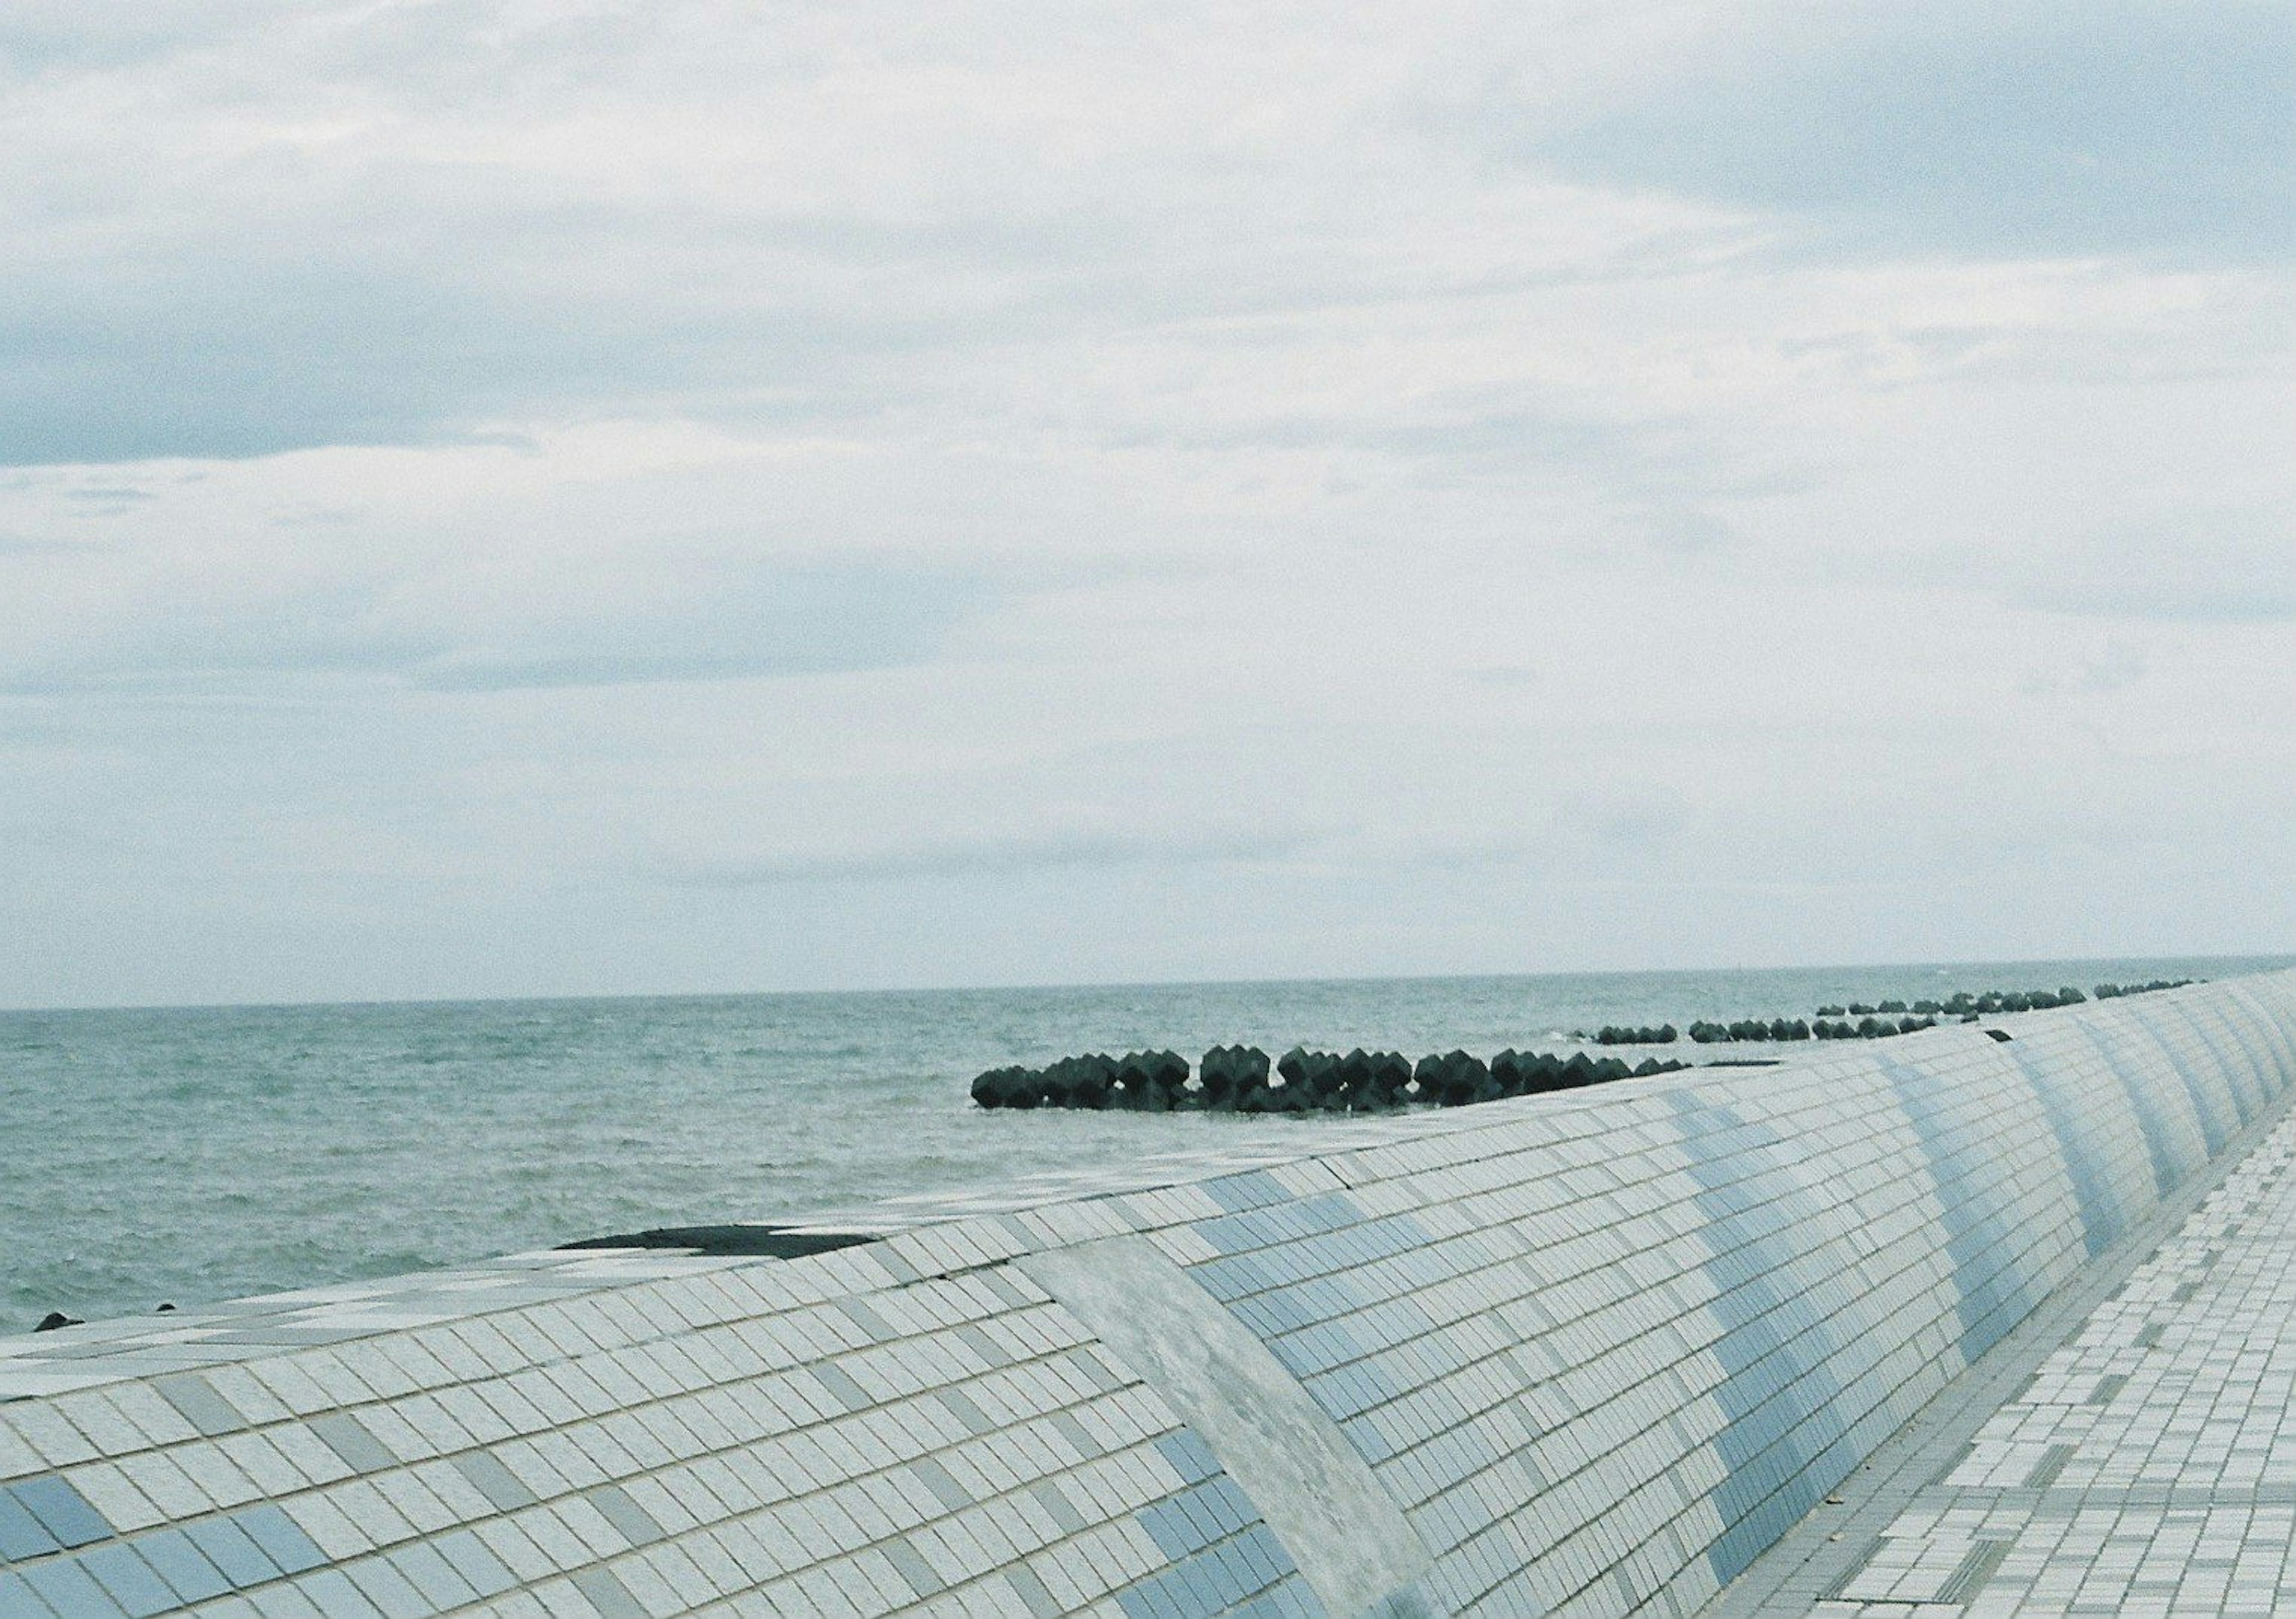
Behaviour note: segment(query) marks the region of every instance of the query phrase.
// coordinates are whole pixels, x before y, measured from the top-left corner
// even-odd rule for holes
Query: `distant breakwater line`
[[[1948,999],[1883,1000],[1873,1004],[1858,1002],[1817,1007],[1812,1018],[1693,1021],[1686,1027],[1687,1038],[1696,1043],[1786,1043],[1811,1040],[1876,1039],[1933,1027],[1948,1018],[1972,1023],[1983,1016],[2067,1007],[2084,1003],[2091,997],[2074,985],[2054,990],[1958,992]],[[1685,1033],[1669,1023],[1660,1026],[1604,1026],[1592,1033],[1574,1029],[1572,1037],[1603,1045],[1672,1044]],[[2103,982],[2094,986],[2094,998],[2102,1001],[2182,987],[2200,980],[2185,978],[2127,985]]]
[[[1352,1051],[1343,1054],[1295,1048],[1274,1061],[1258,1046],[1211,1047],[1194,1068],[1177,1052],[1091,1053],[1061,1059],[1041,1069],[1014,1066],[988,1069],[972,1082],[971,1097],[984,1109],[1054,1108],[1161,1112],[1193,1110],[1261,1114],[1385,1112],[1413,1106],[1457,1107],[1675,1071],[1690,1066],[1679,1060],[1650,1059],[1631,1066],[1620,1059],[1503,1051],[1488,1061],[1460,1050],[1413,1060],[1402,1053]]]
[[[1313,1114],[1386,1112],[1414,1106],[1456,1107],[1663,1074],[1693,1066],[1675,1059],[1646,1059],[1634,1065],[1615,1058],[1503,1051],[1487,1062],[1461,1050],[1413,1060],[1400,1052],[1354,1050],[1343,1054],[1296,1047],[1273,1061],[1259,1046],[1213,1046],[1194,1067],[1175,1051],[1083,1054],[1062,1059],[1041,1068],[1009,1065],[983,1071],[969,1087],[972,1100],[986,1110],[1055,1108],[1153,1112],[1210,1111],[1245,1114]],[[1821,1006],[1814,1018],[1693,1021],[1685,1032],[1695,1044],[1882,1039],[1935,1027],[1945,1018],[1974,1023],[1986,1015],[2073,1006],[2090,997],[2068,985],[2056,990],[1957,992],[1948,999]],[[1605,1026],[1594,1033],[1572,1030],[1572,1038],[1603,1046],[1672,1044],[1684,1033],[1670,1022],[1658,1026]],[[2099,1001],[2185,986],[2192,979],[2095,986]]]

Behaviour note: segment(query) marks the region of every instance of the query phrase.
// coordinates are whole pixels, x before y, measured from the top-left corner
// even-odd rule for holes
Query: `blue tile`
[[[234,1585],[243,1589],[278,1576],[280,1571],[243,1531],[228,1519],[214,1518],[186,1525],[184,1531],[204,1555]]]
[[[138,1539],[134,1546],[186,1604],[227,1594],[233,1586],[180,1528],[168,1528]]]
[[[126,1610],[72,1559],[58,1559],[31,1566],[23,1571],[23,1578],[59,1619],[121,1619]]]
[[[0,1490],[0,1561],[24,1560],[61,1549],[61,1541],[16,1500],[12,1493]]]
[[[283,1573],[291,1575],[323,1566],[329,1559],[283,1509],[275,1505],[264,1504],[236,1514],[233,1519]]]
[[[517,1585],[518,1579],[485,1543],[467,1529],[440,1536],[434,1543],[439,1553],[483,1598],[495,1596]]]
[[[84,1554],[79,1560],[83,1567],[116,1599],[131,1619],[149,1619],[179,1606],[174,1592],[131,1547],[115,1545],[97,1549]]]
[[[328,1619],[382,1619],[381,1612],[340,1569],[329,1568],[308,1574],[295,1582],[295,1589],[306,1595]]]
[[[25,1481],[8,1487],[17,1504],[39,1521],[64,1549],[76,1548],[114,1536],[115,1532],[95,1509],[67,1481],[53,1476]]]

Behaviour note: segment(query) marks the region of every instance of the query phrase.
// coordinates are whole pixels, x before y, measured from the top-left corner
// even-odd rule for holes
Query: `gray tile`
[[[398,1458],[357,1418],[345,1412],[328,1412],[313,1416],[307,1426],[347,1465],[361,1474],[382,1470],[401,1465]]]
[[[636,1548],[664,1539],[664,1528],[619,1485],[607,1483],[586,1492],[586,1499]]]
[[[647,1612],[613,1572],[601,1566],[594,1566],[576,1571],[570,1576],[572,1582],[597,1609],[603,1619],[651,1619]]]
[[[452,1458],[452,1465],[499,1511],[508,1512],[536,1504],[539,1498],[497,1458],[488,1451],[475,1451]]]
[[[930,1598],[946,1588],[946,1583],[920,1553],[905,1540],[896,1538],[881,1543],[879,1548],[920,1599]]]
[[[925,1457],[912,1464],[912,1470],[941,1505],[953,1513],[973,1504],[972,1498],[939,1461]]]
[[[193,1371],[155,1378],[150,1386],[201,1434],[212,1437],[237,1431],[251,1426],[240,1411],[214,1389],[207,1378]]]
[[[1026,1565],[1015,1564],[1003,1570],[1004,1577],[1020,1597],[1032,1619],[1059,1619],[1063,1610],[1038,1575]]]

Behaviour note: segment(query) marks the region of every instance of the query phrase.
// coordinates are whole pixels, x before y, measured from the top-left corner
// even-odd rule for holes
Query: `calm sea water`
[[[968,1081],[982,1067],[1101,1049],[1171,1047],[1193,1057],[1215,1042],[1427,1050],[1569,1049],[1570,1029],[1704,1018],[1806,1016],[1822,1002],[2160,977],[2222,977],[2286,964],[2283,959],[2234,958],[1614,975],[461,1003],[0,1013],[0,1333],[24,1330],[50,1308],[92,1319],[414,1269],[646,1226],[755,1219],[1050,1168],[1096,1165],[1290,1127],[1283,1118],[982,1112],[968,1102]]]

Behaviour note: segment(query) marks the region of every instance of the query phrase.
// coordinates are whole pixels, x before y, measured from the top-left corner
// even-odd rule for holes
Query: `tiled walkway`
[[[2255,1149],[2083,1319],[2057,1323],[2054,1346],[2004,1345],[2007,1368],[1979,1367],[2016,1379],[1964,1442],[1906,1435],[1895,1468],[1883,1458],[1708,1610],[1713,1615],[1881,1616],[2296,1615],[2296,1116],[2273,1124]]]

